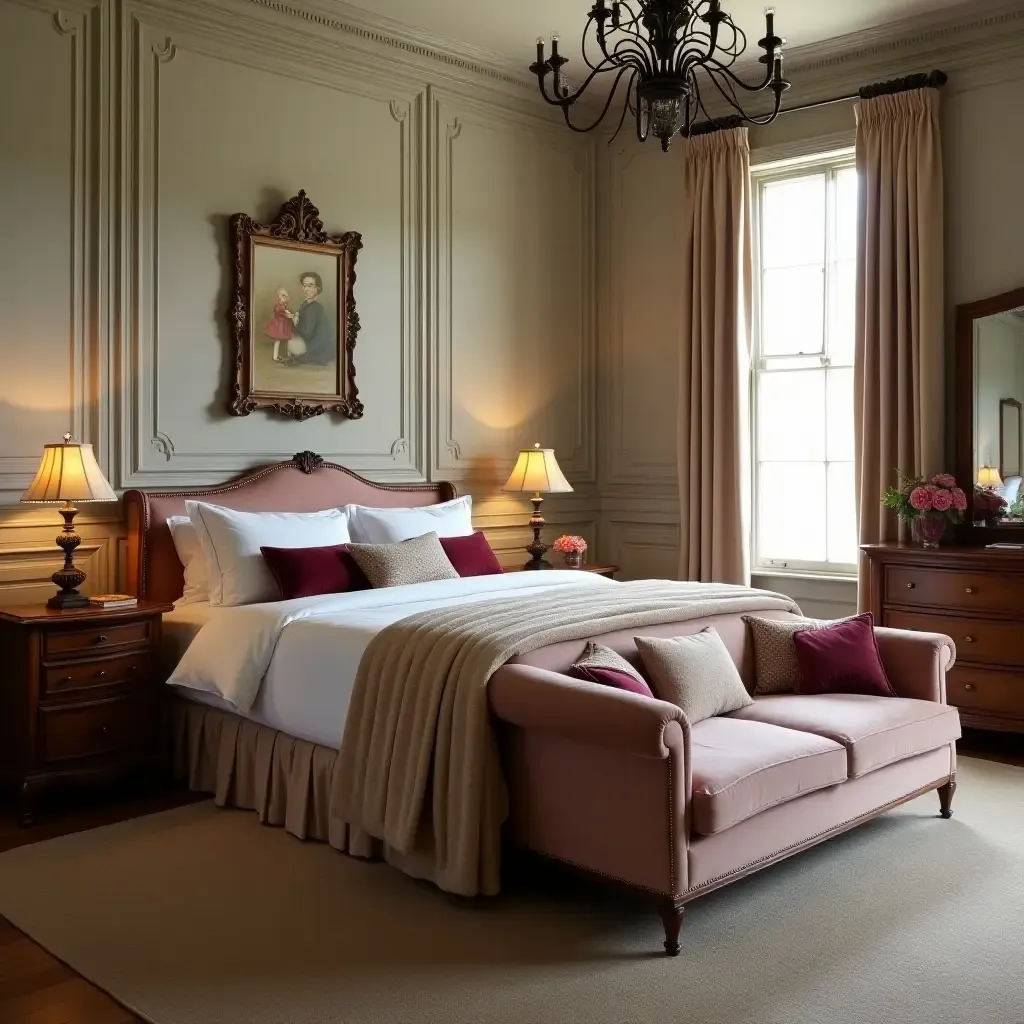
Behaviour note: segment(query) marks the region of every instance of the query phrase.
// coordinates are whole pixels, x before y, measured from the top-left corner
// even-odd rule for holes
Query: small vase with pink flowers
[[[958,486],[954,477],[946,472],[938,474],[929,481],[922,477],[909,477],[898,472],[897,486],[887,489],[882,499],[886,507],[896,512],[900,520],[910,524],[912,540],[926,547],[938,547],[950,524],[960,524],[968,503],[966,493]]]
[[[556,539],[552,546],[553,550],[564,555],[566,568],[580,568],[583,563],[583,558],[587,549],[587,543],[584,538],[574,535],[563,535]]]

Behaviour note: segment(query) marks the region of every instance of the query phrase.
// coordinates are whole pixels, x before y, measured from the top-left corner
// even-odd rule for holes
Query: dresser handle
[[[108,639],[106,635],[101,634],[95,638],[95,643],[98,644],[106,643]]]
[[[916,584],[912,582],[908,582],[906,585],[907,590],[911,590],[915,589]]]
[[[974,593],[974,589],[971,587],[967,587],[965,591],[967,595],[970,595]]]
[[[106,672],[105,670],[101,670],[94,674],[96,678],[101,678],[106,676]]]
[[[100,733],[103,735],[107,734],[108,730],[108,726],[106,724],[102,725],[100,729]]]
[[[71,682],[73,681],[73,677],[69,675],[66,676],[60,681],[66,683]]]
[[[975,642],[975,638],[971,636],[965,636],[965,639],[964,637],[966,643],[973,643]]]
[[[966,683],[964,687],[965,691],[971,691],[974,689],[974,685],[970,683]]]

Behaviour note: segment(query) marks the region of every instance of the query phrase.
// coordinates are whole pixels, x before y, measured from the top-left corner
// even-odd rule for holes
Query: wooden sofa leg
[[[659,908],[665,931],[665,938],[664,947],[668,956],[677,956],[680,952],[679,938],[684,912],[684,902],[678,897],[665,899],[660,903]]]
[[[940,814],[943,819],[949,819],[953,816],[952,805],[953,796],[956,790],[956,780],[954,776],[944,785],[939,788],[938,791],[940,802]]]

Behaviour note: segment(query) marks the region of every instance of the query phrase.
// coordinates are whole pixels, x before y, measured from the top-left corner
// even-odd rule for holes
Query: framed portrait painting
[[[303,191],[284,204],[274,222],[262,225],[243,213],[231,217],[235,263],[235,291],[230,315],[235,347],[235,374],[229,411],[242,417],[262,407],[300,421],[329,412],[353,419],[364,415],[355,381],[354,350],[359,324],[354,295],[356,257],[362,243],[359,233],[326,234],[318,211]]]

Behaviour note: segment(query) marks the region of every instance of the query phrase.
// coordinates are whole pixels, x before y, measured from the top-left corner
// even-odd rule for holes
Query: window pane
[[[852,369],[828,370],[826,394],[827,424],[827,460],[832,461],[854,461],[854,382]]]
[[[851,167],[839,171],[836,177],[836,202],[835,206],[837,247],[835,259],[856,260],[856,248],[858,189],[856,168]]]
[[[829,352],[833,365],[853,365],[855,338],[855,302],[856,268],[855,261],[843,260],[833,266],[831,287],[833,299],[829,336]]]
[[[823,352],[824,308],[824,277],[822,264],[807,267],[767,270],[762,276],[762,339],[761,350],[763,355],[782,355]]]
[[[824,463],[762,463],[759,468],[758,551],[761,558],[779,560],[824,561],[826,557],[826,483]]]
[[[826,177],[823,173],[765,184],[762,191],[761,243],[762,265],[766,268],[789,267],[824,262],[825,226]]]
[[[762,372],[759,379],[757,414],[758,422],[758,461],[825,461],[825,370],[820,370],[785,372]]]
[[[828,466],[827,550],[829,562],[844,564],[857,564],[858,550],[856,526],[856,505],[854,483],[854,467],[852,462],[836,462]]]

